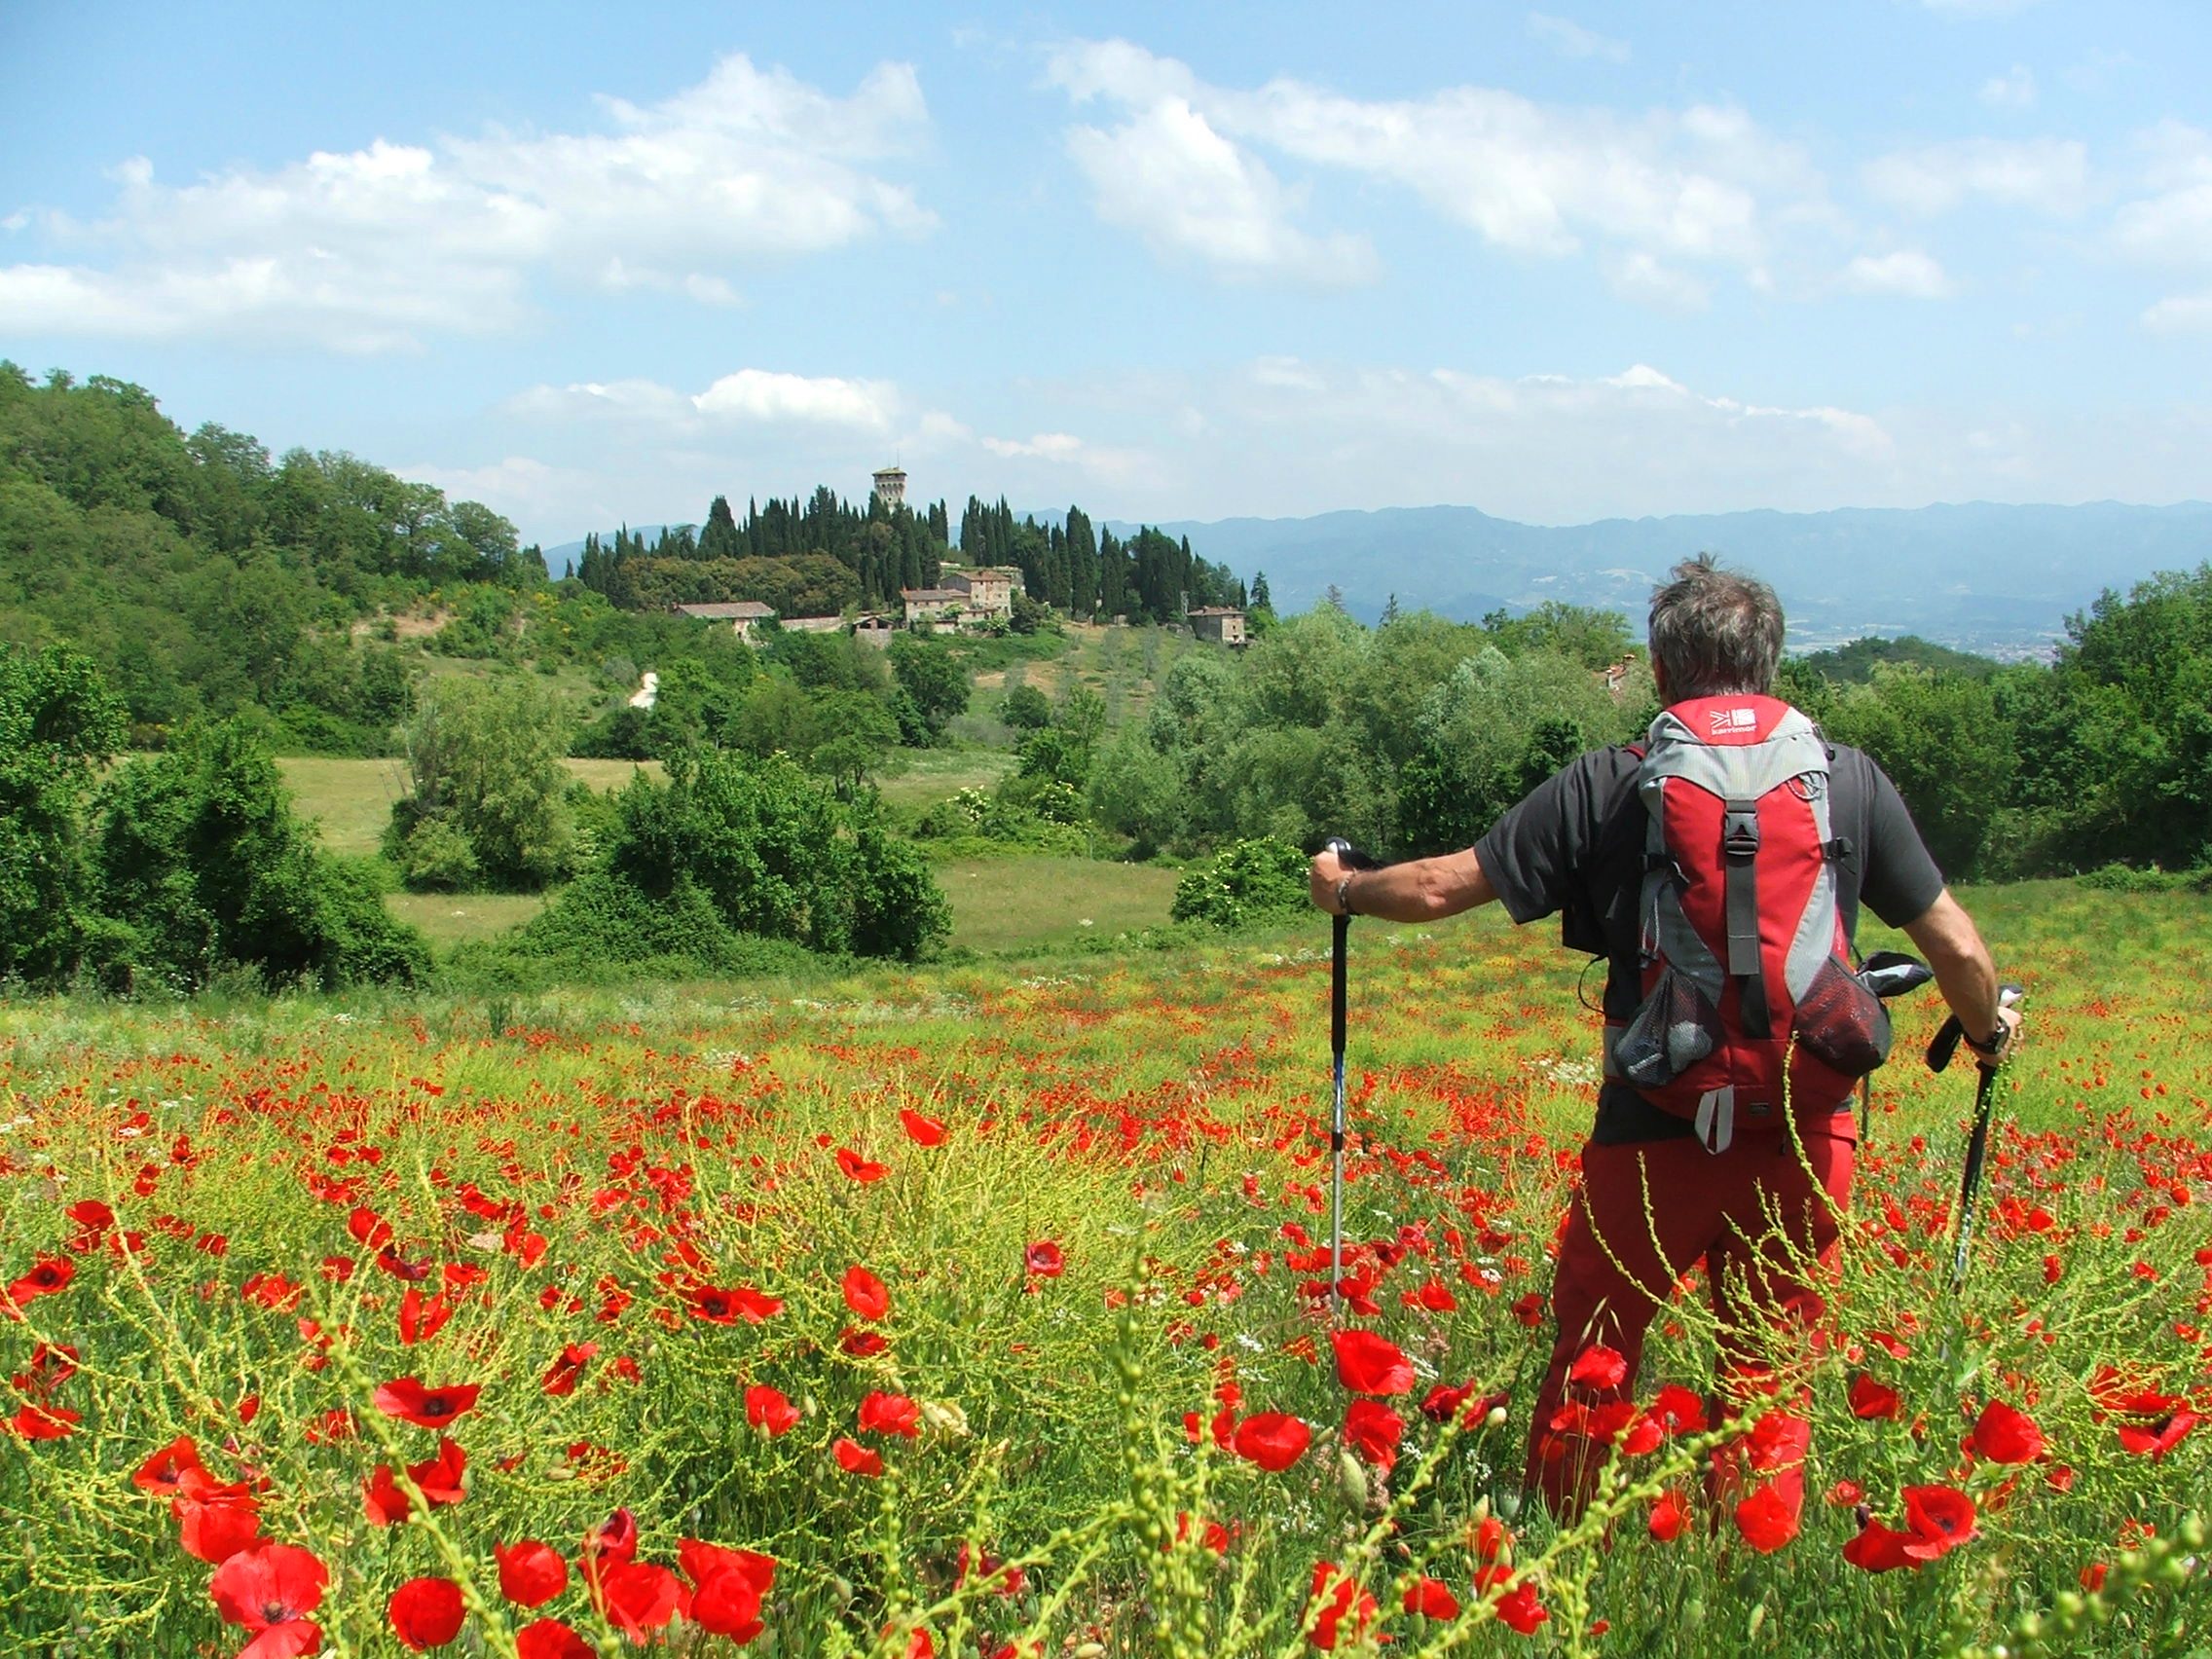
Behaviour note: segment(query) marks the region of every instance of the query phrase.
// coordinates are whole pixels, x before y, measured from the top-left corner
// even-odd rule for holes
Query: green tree
[[[1876,667],[1870,682],[1841,697],[1824,724],[1828,737],[1865,750],[1897,785],[1938,866],[1955,879],[1972,874],[1989,828],[2006,800],[2013,760],[2014,742],[1999,721],[1990,681],[1909,667]]]
[[[488,883],[533,890],[568,872],[571,827],[565,799],[567,725],[549,694],[524,676],[495,679],[434,681],[424,687],[405,735],[404,752],[411,791],[393,809],[393,835],[401,847],[424,820],[446,818],[465,837]]]
[[[57,646],[34,654],[0,644],[0,977],[48,986],[66,981],[79,967],[85,939],[91,872],[86,857],[85,811],[98,775],[124,739],[124,710],[87,657]]]
[[[940,735],[951,719],[968,709],[971,682],[959,659],[944,643],[920,639],[903,632],[893,639],[888,649],[890,666],[898,683],[932,735]]]

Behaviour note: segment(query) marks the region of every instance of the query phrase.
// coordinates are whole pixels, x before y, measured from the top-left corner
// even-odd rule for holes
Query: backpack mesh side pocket
[[[1865,1077],[1886,1061],[1892,1043],[1892,1022],[1882,1003],[1837,957],[1825,962],[1805,994],[1797,1001],[1795,1031],[1798,1046],[1847,1080]]]
[[[1648,994],[1613,1050],[1613,1063],[1624,1081],[1640,1088],[1656,1088],[1669,1083],[1714,1052],[1724,1036],[1717,1012],[1690,977],[1668,969]]]

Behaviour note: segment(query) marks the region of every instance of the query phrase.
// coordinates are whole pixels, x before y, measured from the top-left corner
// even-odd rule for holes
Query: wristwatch
[[[1353,914],[1349,903],[1349,892],[1352,880],[1352,873],[1346,873],[1340,880],[1336,888],[1337,914],[1349,918]]]
[[[1993,1061],[2001,1058],[2009,1046],[2013,1028],[2000,1017],[1995,1033],[1987,1042],[1981,1042],[1962,1032],[1962,1039],[1968,1048],[1982,1058]]]

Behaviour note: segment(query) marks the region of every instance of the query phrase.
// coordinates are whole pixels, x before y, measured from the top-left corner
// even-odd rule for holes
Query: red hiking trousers
[[[1578,1511],[1606,1454],[1605,1446],[1551,1425],[1568,1391],[1567,1371],[1583,1348],[1604,1344],[1625,1358],[1628,1378],[1619,1389],[1595,1391],[1576,1386],[1573,1399],[1592,1406],[1634,1396],[1645,1330],[1683,1273],[1703,1257],[1722,1336],[1720,1412],[1732,1412],[1730,1382],[1764,1376],[1773,1343],[1760,1343],[1758,1326],[1802,1326],[1802,1333],[1782,1333],[1795,1346],[1812,1342],[1825,1307],[1817,1282],[1830,1266],[1854,1165],[1856,1124],[1848,1112],[1798,1119],[1798,1133],[1743,1134],[1716,1156],[1694,1137],[1584,1147],[1581,1187],[1567,1214],[1552,1296],[1554,1343],[1531,1426],[1524,1483],[1563,1518]],[[1803,1505],[1802,1428],[1773,1482],[1793,1516]],[[1737,1495],[1734,1466],[1723,1459],[1714,1472],[1715,1498]]]

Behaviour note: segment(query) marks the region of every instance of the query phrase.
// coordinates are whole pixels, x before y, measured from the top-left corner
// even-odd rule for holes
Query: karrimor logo
[[[1739,706],[1708,710],[1709,735],[1717,736],[1755,729],[1757,721],[1755,711],[1749,707]]]

